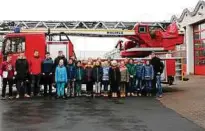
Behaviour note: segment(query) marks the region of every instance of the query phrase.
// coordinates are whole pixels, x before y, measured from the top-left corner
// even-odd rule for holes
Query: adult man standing
[[[157,92],[157,97],[162,97],[162,93],[161,78],[161,74],[162,74],[164,69],[164,65],[161,61],[161,59],[156,56],[155,53],[152,53],[151,57],[152,57],[151,61],[150,62],[154,69],[154,78],[152,82],[152,86],[153,86],[155,92]]]
[[[55,69],[58,65],[60,60],[62,59],[64,62],[64,66],[67,66],[68,62],[67,63],[67,59],[63,53],[63,51],[59,51],[58,53],[58,57],[56,59],[55,57],[54,63]]]
[[[44,85],[44,96],[47,96],[47,86],[49,86],[49,96],[52,96],[52,78],[54,70],[53,69],[54,64],[52,58],[51,59],[50,54],[48,51],[46,54],[46,57],[42,64],[42,72],[44,83],[43,81]]]
[[[21,88],[25,89],[24,90],[24,97],[31,97],[28,94],[28,82],[27,84],[29,77],[28,79],[29,75],[29,64],[25,56],[24,52],[23,52],[19,54],[21,55],[17,58],[17,59],[15,64],[16,76],[15,75],[16,79],[17,95],[16,98],[19,98],[21,93]]]
[[[30,67],[31,83],[31,96],[33,96],[34,94],[34,96],[38,95],[39,97],[40,93],[39,95],[40,91],[40,85],[41,71],[41,67],[42,61],[39,55],[39,51],[35,50],[34,52],[34,56],[35,57],[31,58],[29,65],[30,63]]]

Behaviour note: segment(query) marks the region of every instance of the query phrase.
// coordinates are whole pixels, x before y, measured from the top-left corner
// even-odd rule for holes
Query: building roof
[[[198,12],[200,8],[205,8],[205,1],[201,0],[197,3],[197,4],[192,12],[187,8],[183,10],[183,11],[180,17],[178,18],[175,16],[177,15],[173,15],[171,19],[171,22],[175,21],[179,22],[179,23],[183,21],[184,17],[188,15],[191,17],[195,17],[193,16],[197,15]]]

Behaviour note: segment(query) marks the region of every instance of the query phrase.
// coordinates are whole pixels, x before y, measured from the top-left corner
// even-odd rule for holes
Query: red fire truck
[[[32,57],[35,50],[39,51],[40,57],[43,59],[45,56],[46,51],[51,52],[51,57],[53,58],[57,57],[58,53],[59,50],[63,51],[65,56],[65,57],[69,58],[70,57],[75,56],[73,45],[69,38],[66,34],[62,33],[58,34],[35,33],[10,33],[6,35],[2,46],[2,51],[0,57],[1,63],[4,58],[5,61],[6,56],[10,55],[11,57],[12,55],[12,61],[15,62],[17,57],[18,57],[19,53],[24,52],[25,52],[25,56],[26,56],[28,60]]]
[[[135,35],[127,36],[124,37],[128,39],[129,40],[124,42],[120,40],[115,47],[120,49],[120,53],[121,57],[145,57],[150,55],[152,51],[159,52],[166,52],[175,50],[176,46],[184,43],[184,38],[183,34],[179,33],[176,23],[171,23],[166,29],[159,27],[161,26],[157,26],[146,24],[138,24],[134,27],[135,33]]]

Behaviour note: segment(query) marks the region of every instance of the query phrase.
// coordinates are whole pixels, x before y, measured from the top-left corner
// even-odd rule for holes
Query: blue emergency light
[[[14,33],[20,33],[20,27],[16,27],[14,30]]]

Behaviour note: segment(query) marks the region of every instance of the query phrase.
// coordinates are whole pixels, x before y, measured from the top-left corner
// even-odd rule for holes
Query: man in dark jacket
[[[44,96],[47,96],[47,86],[49,86],[49,96],[52,96],[52,78],[54,70],[53,67],[54,69],[54,63],[51,57],[50,58],[50,53],[48,52],[46,53],[46,57],[45,59],[42,63],[42,72],[43,78],[44,82],[43,80],[44,86]]]
[[[54,64],[55,69],[58,65],[60,60],[63,59],[64,63],[64,66],[67,66],[68,62],[67,63],[67,58],[64,56],[63,51],[59,51],[58,53],[58,57],[56,59],[55,57]]]
[[[28,95],[27,88],[27,82],[25,81],[28,81],[29,68],[29,64],[24,54],[25,53],[21,53],[17,60],[16,59],[15,67],[16,83],[17,90],[17,94],[16,98],[19,98],[21,93],[21,91],[20,93],[22,86],[24,89],[24,93],[25,93],[24,97],[31,97]]]
[[[164,65],[161,61],[161,59],[156,56],[155,53],[152,53],[152,58],[150,62],[153,67],[154,71],[154,78],[152,82],[153,88],[155,91],[156,94],[156,87],[158,90],[159,92],[160,90],[160,94],[157,93],[157,96],[162,97],[162,93],[161,89],[162,91],[161,87],[162,89],[161,84],[161,74],[162,74],[164,69]],[[156,85],[156,83],[157,84],[157,88]]]

